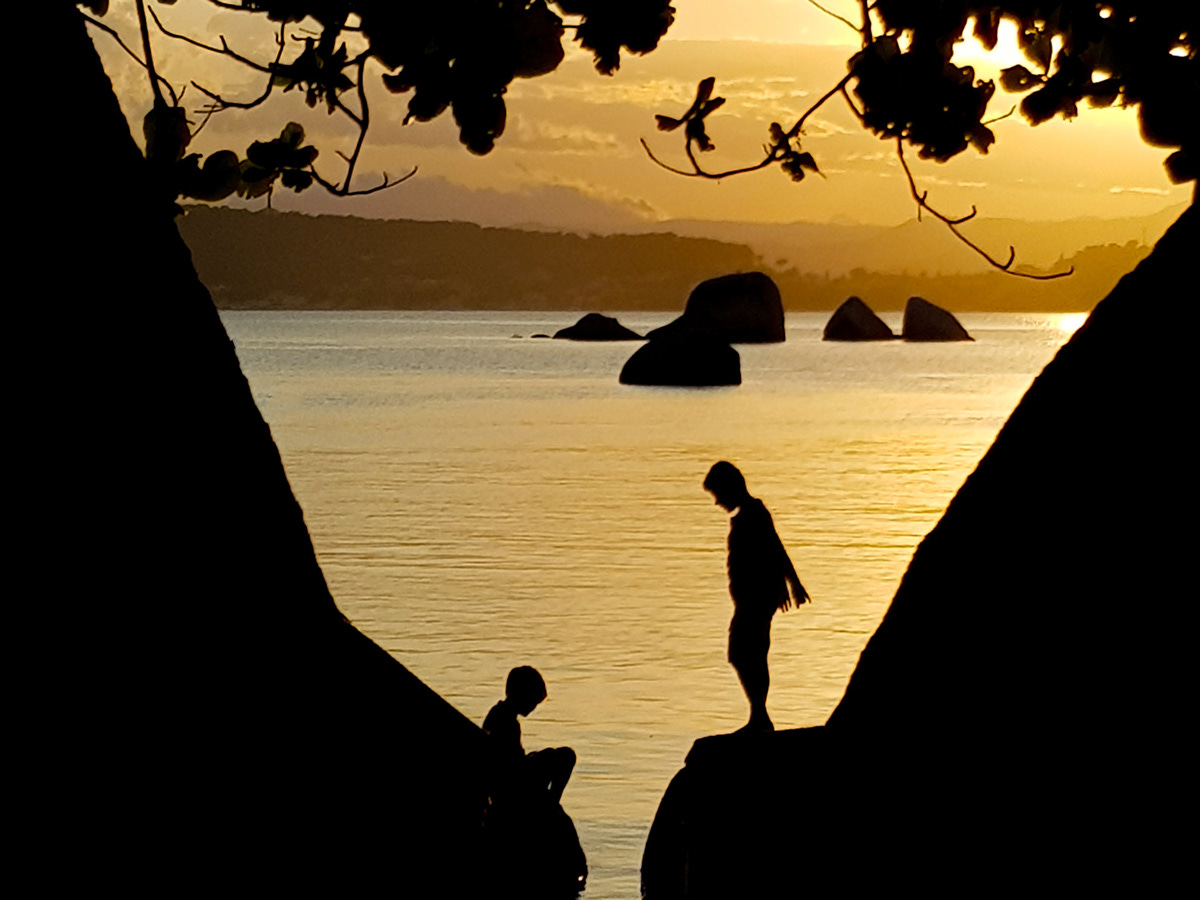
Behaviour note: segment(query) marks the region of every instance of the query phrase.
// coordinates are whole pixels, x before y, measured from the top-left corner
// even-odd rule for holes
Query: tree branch
[[[213,47],[186,35],[172,32],[165,28],[161,21],[151,8],[150,13],[161,33],[169,37],[208,51],[222,55],[228,56],[241,63],[260,72],[271,74],[273,69],[269,66],[265,66],[231,50],[223,34],[218,36],[222,47]],[[280,40],[282,40],[283,26],[281,23],[281,35]],[[276,65],[279,59],[277,55]]]
[[[764,148],[765,154],[762,160],[745,166],[716,172],[705,169],[696,157],[695,150],[699,140],[690,132],[685,132],[685,153],[691,166],[690,171],[664,163],[651,150],[645,138],[639,140],[648,157],[657,165],[675,174],[711,180],[718,180],[763,169],[775,163],[783,161],[791,141],[799,137],[808,118],[836,94],[843,93],[852,76],[848,73],[833,87],[811,105],[788,131],[782,135],[783,141]]]
[[[276,59],[267,67],[243,58],[229,50],[224,37],[220,37],[224,50],[205,46],[182,36],[178,36],[180,39],[220,54],[230,56],[270,76],[262,94],[254,100],[242,102],[226,100],[215,93],[206,89],[195,81],[190,82],[196,89],[214,101],[214,105],[205,110],[207,117],[211,117],[213,113],[229,108],[251,109],[263,103],[271,95],[274,85],[274,71],[279,64],[286,46],[285,33],[286,23],[281,23],[276,40],[278,49]]]
[[[365,56],[360,56],[357,67],[358,80],[357,89],[360,105],[360,116],[357,120],[359,127],[359,134],[353,151],[347,162],[347,169],[344,181],[344,187],[348,190],[351,182],[356,164],[365,140],[370,121],[368,104],[365,91]],[[350,111],[346,108],[347,115],[351,115]],[[342,106],[340,98],[337,105]],[[386,184],[387,178],[385,173],[384,181]]]
[[[333,195],[343,197],[368,195],[394,186],[411,179],[419,170],[415,166],[410,172],[398,179],[389,179],[385,171],[383,175],[383,182],[375,187],[362,190],[347,190],[324,179],[317,172],[313,166],[309,170],[315,181]]]
[[[846,18],[838,14],[823,6],[815,0],[807,0],[810,4],[820,11],[845,24],[859,34],[862,35],[862,29]]]
[[[1007,262],[1001,263],[959,231],[957,227],[975,217],[977,212],[974,206],[969,214],[958,218],[950,218],[932,207],[927,201],[928,191],[919,191],[914,178],[903,153],[903,138],[896,137],[897,156],[907,178],[911,194],[918,207],[918,220],[923,209],[945,224],[953,235],[992,266],[1008,274],[1035,280],[1053,280],[1071,275],[1074,271],[1074,266],[1063,272],[1042,275],[1017,271],[1011,268],[1015,260],[1015,248],[1010,245]]]
[[[158,84],[159,78],[154,64],[145,7],[144,0],[135,0],[145,60],[144,65],[150,77],[150,83],[155,107],[163,107],[167,105]]]
[[[119,32],[102,22],[80,11],[80,15],[84,21],[109,35],[127,55],[143,68],[149,68],[143,59],[125,43]],[[171,95],[173,102],[177,103],[178,99],[170,82],[162,76],[155,72],[154,76],[163,84]]]

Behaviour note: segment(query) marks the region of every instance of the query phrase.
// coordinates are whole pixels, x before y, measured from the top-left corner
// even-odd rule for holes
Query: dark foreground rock
[[[810,820],[814,785],[825,778],[785,777],[787,772],[817,767],[823,728],[760,734],[728,734],[697,739],[682,769],[669,783],[647,838],[641,873],[643,894],[646,900],[680,900],[684,898],[781,897],[798,896],[803,882],[797,866],[782,863],[804,857],[812,865],[813,832],[825,827]]]
[[[927,342],[948,341],[969,341],[974,340],[953,315],[946,310],[922,298],[913,296],[909,298],[904,309],[902,329],[902,338],[907,341]]]
[[[484,842],[487,852],[487,877],[478,885],[479,891],[469,895],[484,897],[520,897],[529,900],[575,900],[585,888],[588,871],[585,857],[573,821],[557,803],[545,803],[514,810],[488,806],[484,820]]]
[[[892,340],[897,337],[888,326],[858,296],[851,296],[836,309],[824,328],[823,341],[869,341]]]
[[[1178,820],[1178,805],[1191,802],[1196,769],[1191,731],[1196,703],[1192,530],[1178,518],[1177,498],[1195,496],[1197,484],[1187,417],[1178,415],[1194,392],[1189,332],[1179,328],[1152,341],[1130,341],[1144,324],[1147,297],[1182,312],[1196,288],[1194,249],[1200,245],[1200,220],[1190,207],[1134,272],[1124,277],[1038,377],[936,526],[918,548],[882,622],[866,646],[840,703],[822,728],[764,736],[759,746],[722,737],[708,759],[697,745],[664,797],[642,860],[647,900],[920,889],[927,893],[956,893],[972,882],[1012,891],[1033,883],[1098,893],[1164,894],[1190,875],[1192,835]],[[1047,492],[1046,477],[1069,472]]]
[[[585,341],[609,341],[642,340],[642,336],[621,324],[616,318],[594,313],[584,315],[575,325],[561,329],[554,334],[553,338]]]
[[[634,385],[700,387],[741,385],[740,356],[736,350],[723,341],[705,334],[684,332],[648,341],[627,360],[620,374],[620,383]]]
[[[760,271],[727,275],[704,281],[693,290],[687,301],[683,315],[670,323],[648,333],[651,340],[690,331],[705,333],[729,343],[776,343],[785,341],[784,314],[779,291],[772,279]]]

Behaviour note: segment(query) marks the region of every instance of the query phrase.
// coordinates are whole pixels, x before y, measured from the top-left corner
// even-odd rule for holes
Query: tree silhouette
[[[255,60],[236,51],[222,35],[217,45],[166,29],[145,0],[136,0],[142,55],[138,56],[115,30],[92,18],[91,23],[112,35],[146,70],[154,102],[143,123],[147,157],[164,189],[172,196],[216,202],[236,193],[243,197],[268,196],[277,184],[300,192],[317,183],[336,195],[372,193],[406,180],[413,173],[364,189],[352,189],[353,175],[372,122],[366,89],[372,67],[383,70],[381,82],[388,91],[408,97],[405,123],[430,121],[449,111],[457,124],[461,142],[472,154],[487,155],[505,130],[507,111],[504,96],[513,79],[535,77],[553,72],[564,58],[563,39],[569,26],[581,47],[593,53],[596,70],[609,76],[619,68],[621,51],[644,53],[653,50],[673,19],[673,9],[666,0],[627,0],[623,2],[520,0],[493,2],[398,4],[384,0],[206,0],[215,7],[262,15],[279,24],[274,60]],[[207,155],[186,152],[196,132],[216,113],[259,107],[276,92],[303,91],[308,107],[322,106],[348,120],[358,132],[352,153],[344,156],[345,174],[336,184],[318,174],[318,148],[303,145],[304,131],[296,122],[287,124],[277,139],[253,142],[243,154],[225,149]],[[193,80],[190,85],[205,97],[198,125],[190,121],[181,96],[156,70],[150,19],[162,35],[237,61],[262,78],[262,92],[247,100],[229,99]],[[103,17],[109,0],[80,0],[80,5]],[[292,33],[301,22],[310,26],[300,34]],[[553,7],[573,20],[566,24]],[[177,0],[157,0],[172,6]]]
[[[714,96],[715,78],[702,80],[693,104],[681,117],[657,116],[660,131],[682,129],[687,169],[665,164],[642,142],[652,159],[677,174],[716,180],[777,165],[796,183],[820,171],[817,159],[804,140],[804,127],[810,116],[828,102],[839,97],[861,124],[882,139],[893,141],[918,210],[928,212],[947,225],[956,236],[997,268],[1027,277],[1046,278],[1012,270],[1014,249],[1004,263],[991,257],[957,230],[976,213],[951,218],[929,205],[927,192],[919,190],[904,156],[905,145],[916,149],[919,158],[946,162],[971,147],[985,155],[996,139],[991,127],[989,105],[995,94],[995,82],[977,79],[973,68],[953,62],[955,46],[969,31],[989,50],[996,48],[1002,19],[1015,21],[1020,48],[1033,68],[1015,64],[1000,73],[1003,91],[1023,94],[1019,110],[1032,125],[1077,115],[1080,104],[1137,106],[1142,138],[1155,147],[1175,148],[1164,165],[1175,184],[1197,179],[1198,132],[1194,113],[1200,106],[1200,63],[1197,59],[1200,11],[1194,4],[1127,2],[1098,3],[1093,0],[978,2],[971,0],[875,0],[860,0],[858,24],[835,15],[859,35],[862,48],[848,60],[846,75],[802,112],[790,129],[771,122],[762,159],[736,168],[714,171],[704,167],[698,155],[714,150],[705,119],[723,105],[725,99]]]
[[[56,53],[34,81],[46,99],[21,106],[38,191],[17,257],[35,268],[39,301],[22,305],[19,333],[32,338],[20,408],[13,509],[23,599],[43,617],[27,652],[36,685],[22,694],[21,734],[37,743],[36,775],[48,824],[69,829],[70,878],[110,877],[156,889],[183,879],[226,888],[231,880],[320,891],[327,881],[385,883],[405,896],[489,894],[478,851],[482,740],[479,729],[344,619],[330,593],[268,427],[256,406],[228,336],[172,220],[190,133],[178,98],[161,85],[150,120],[149,160],[136,144],[88,34],[85,16],[102,23],[107,3],[55,1],[38,6],[38,34]],[[213,4],[262,12],[286,23],[309,13],[331,34],[354,13],[376,59],[410,81],[419,116],[452,111],[472,148],[483,151],[498,134],[506,79],[553,66],[551,6],[540,3],[409,4],[317,1]],[[670,7],[660,0],[560,3],[604,71],[615,68],[620,48],[649,49],[670,20]],[[350,86],[320,60],[335,59],[354,82],[366,64],[317,39],[269,71],[273,91],[292,86],[336,109]],[[239,184],[251,183],[242,164],[278,169],[278,183],[300,186],[314,161],[296,132],[284,129],[275,148],[236,155]],[[507,11],[534,29],[525,44],[516,25],[490,46],[470,14],[502,15]],[[445,40],[471,34],[480,57],[461,68]],[[230,167],[226,161],[196,160],[191,172]]]
[[[58,837],[55,876],[135,885],[265,883],[273,888],[384,879],[411,897],[485,893],[470,850],[477,820],[479,730],[344,620],[330,594],[268,428],[256,407],[229,338],[173,224],[172,187],[187,180],[157,171],[137,147],[74,2],[55,0],[37,6],[37,37],[54,51],[13,96],[25,177],[37,193],[34,213],[18,235],[17,264],[34,273],[13,334],[30,348],[13,382],[19,425],[13,431],[14,606],[33,611],[15,632],[23,643],[18,733],[36,749],[29,774],[40,795],[34,826]],[[1168,353],[1144,344],[1132,358],[1120,341],[1139,330],[1137,282],[1128,282],[1106,325],[1091,329],[1058,369],[1075,373],[1072,391],[1093,401],[1083,413],[1071,402],[1025,417],[1006,440],[1031,459],[1018,465],[1002,454],[988,465],[1001,486],[978,502],[1022,558],[1017,532],[1033,514],[989,515],[1020,484],[1027,495],[1044,465],[1044,434],[1072,440],[1056,464],[1085,466],[1079,483],[1118,493],[1078,489],[1042,530],[1072,536],[1068,556],[1084,572],[1074,589],[1057,568],[1006,565],[987,598],[1053,604],[1058,592],[1078,591],[1045,644],[1062,642],[1073,611],[1114,613],[1130,596],[1177,596],[1188,554],[1167,522],[1168,504],[1186,491],[1158,452],[1166,420],[1164,403],[1145,404],[1137,391],[1187,384],[1170,365],[1182,357],[1184,328],[1167,328]],[[248,0],[214,6],[265,13],[285,25],[305,13],[338,32],[353,12],[397,89],[409,87],[414,117],[450,110],[471,149],[484,150],[502,131],[504,74],[521,68],[511,55],[486,53],[461,76],[443,44],[416,40],[424,27],[474,34],[470,15],[485,5],[424,3]],[[616,66],[618,49],[650,50],[671,9],[659,0],[558,2],[604,70]],[[1174,140],[1173,116],[1184,130],[1174,168],[1185,176],[1194,160],[1195,29],[1189,26],[1176,100],[1150,101],[1153,74],[1130,62],[1120,92],[1140,103],[1153,140]],[[886,639],[872,653],[880,674],[861,672],[842,717],[869,731],[872,709],[903,707],[863,701],[874,679],[888,681],[888,642],[920,669],[892,682],[894,695],[908,701],[937,678],[941,632],[928,629],[930,653],[903,653],[904,611],[892,611]],[[362,84],[355,58],[317,40],[269,72],[273,91],[293,86],[327,105]],[[1168,728],[1115,741],[1099,699],[1072,707],[1106,776],[1186,742]],[[175,173],[188,148],[167,90],[150,155]],[[1157,658],[1142,633],[1124,631],[1133,655],[1121,696],[1150,695]],[[1156,264],[1155,293],[1188,281],[1195,225]],[[497,2],[491,9],[521,8],[535,22],[531,72],[549,65],[548,4]],[[1033,108],[1061,111],[1084,83],[1044,71]],[[278,182],[303,183],[302,141],[284,128]],[[962,577],[989,562],[950,549],[944,595],[952,605]],[[1172,690],[1157,704],[1155,722],[1188,718],[1182,691]],[[1181,628],[1170,628],[1171,658],[1179,671],[1188,657]],[[1139,529],[1132,551],[1107,534],[1121,522]],[[920,572],[907,578],[905,609],[921,608]],[[960,683],[948,705],[986,707]],[[1161,552],[1147,585],[1126,557],[1144,561]],[[1115,382],[1114,359],[1138,377],[1135,391]],[[936,129],[920,145],[944,152],[955,145]],[[243,161],[270,169],[269,157],[236,154],[241,184]],[[1046,723],[1074,697],[1038,707]],[[978,554],[988,543],[949,525]],[[923,5],[879,3],[899,17]],[[228,157],[195,165],[233,171]],[[1015,754],[1020,735],[1008,734],[1002,748]],[[1108,374],[1097,399],[1088,379]],[[968,141],[974,126],[965,118],[955,126]],[[1089,644],[1099,658],[1118,642]],[[349,191],[349,173],[330,185]]]

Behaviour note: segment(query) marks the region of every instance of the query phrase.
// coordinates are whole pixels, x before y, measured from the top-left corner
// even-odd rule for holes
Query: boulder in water
[[[629,358],[622,369],[619,380],[622,384],[695,387],[741,385],[740,357],[737,351],[726,343],[708,334],[684,331],[648,341]]]
[[[897,338],[891,329],[857,296],[851,296],[839,306],[826,324],[823,334],[823,341],[867,341],[890,340]]]
[[[704,281],[693,290],[687,301],[683,315],[666,325],[651,331],[646,337],[654,339],[687,331],[703,332],[728,343],[775,343],[785,341],[784,314],[779,291],[772,279],[761,271],[728,275]]]
[[[913,296],[909,298],[904,309],[902,338],[907,341],[973,341],[972,337],[950,312],[922,298]]]

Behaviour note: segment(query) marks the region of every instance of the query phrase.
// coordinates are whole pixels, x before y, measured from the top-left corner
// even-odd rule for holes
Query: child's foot
[[[768,733],[774,731],[774,727],[773,722],[767,717],[758,720],[752,719],[735,733]]]

